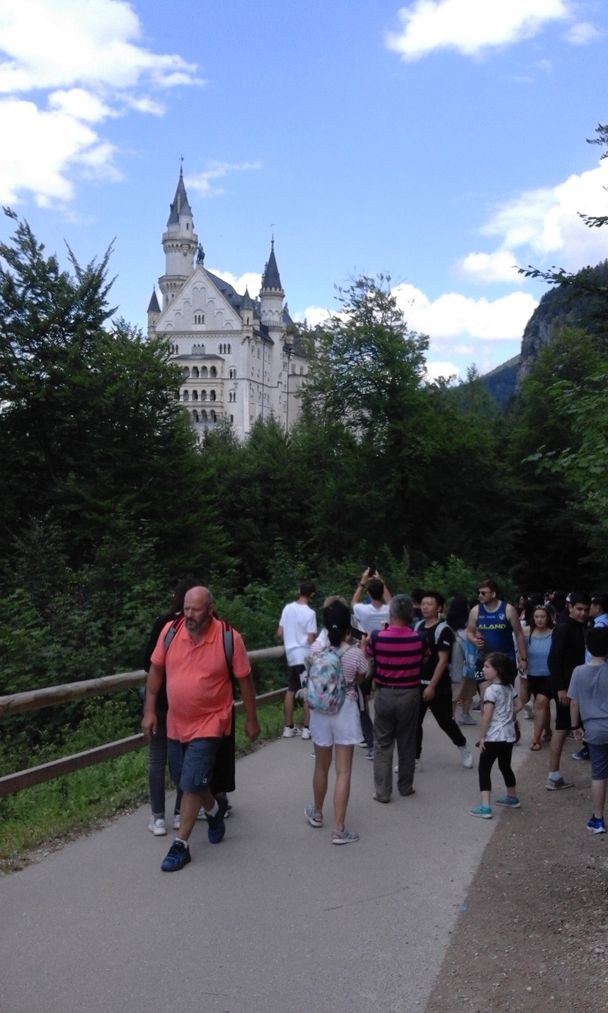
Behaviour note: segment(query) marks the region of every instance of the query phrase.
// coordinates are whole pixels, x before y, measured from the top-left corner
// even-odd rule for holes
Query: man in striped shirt
[[[389,624],[387,628],[373,633],[366,646],[368,656],[374,659],[375,669],[374,724],[374,781],[376,802],[386,803],[390,801],[393,785],[393,753],[396,742],[399,760],[397,786],[400,794],[405,797],[414,793],[413,781],[414,777],[417,727],[420,697],[421,668],[425,649],[419,635],[410,628],[414,610],[412,600],[408,595],[398,594],[391,599],[389,607]]]

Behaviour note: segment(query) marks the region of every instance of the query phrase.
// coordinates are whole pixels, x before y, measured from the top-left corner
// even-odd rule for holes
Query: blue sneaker
[[[495,800],[495,804],[502,807],[515,809],[516,808],[520,808],[521,806],[518,796],[510,796],[506,796]]]
[[[225,823],[224,819],[228,806],[228,801],[224,796],[217,799],[218,805],[218,812],[214,817],[207,814],[208,830],[208,839],[210,843],[215,844],[220,843],[223,839],[225,835]]]
[[[180,841],[174,841],[161,865],[161,870],[167,872],[179,871],[192,860],[191,859],[188,845]]]
[[[603,834],[606,833],[606,829],[605,824],[603,819],[592,816],[589,820],[586,825],[587,829],[595,835]]]
[[[469,811],[471,815],[484,819],[492,819],[492,810],[490,806],[480,805],[472,808]]]

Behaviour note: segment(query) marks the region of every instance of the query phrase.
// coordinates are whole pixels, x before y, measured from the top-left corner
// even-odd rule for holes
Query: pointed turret
[[[156,325],[161,313],[160,307],[156,293],[155,286],[147,309],[148,327],[147,332],[149,341],[156,335]]]
[[[272,330],[282,329],[283,304],[284,294],[282,287],[274,249],[274,237],[271,242],[271,248],[270,255],[264,269],[260,294],[260,315],[262,323]]]
[[[158,281],[163,295],[163,311],[167,307],[193,271],[194,256],[198,248],[198,238],[194,232],[194,224],[183,177],[183,171],[181,167],[174,199],[170,206],[170,212],[162,242],[166,260],[165,273]]]
[[[241,300],[239,311],[242,320],[245,326],[250,326],[253,324],[254,310],[254,304],[251,298],[247,286],[245,292]]]

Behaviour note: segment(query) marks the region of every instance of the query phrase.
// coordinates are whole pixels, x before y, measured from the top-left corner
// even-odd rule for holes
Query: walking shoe
[[[166,826],[164,818],[152,816],[148,824],[148,830],[155,836],[163,836],[167,834]]]
[[[173,829],[175,830],[179,830],[180,826],[180,813],[174,813],[173,820]]]
[[[202,821],[207,819],[207,815],[205,811],[204,806],[201,806],[197,814],[196,819],[198,821]]]
[[[372,761],[374,760],[374,749],[370,747],[367,751],[366,755],[366,759]]]
[[[473,768],[473,757],[471,752],[467,748],[463,747],[459,747],[461,756],[461,761],[462,765],[465,769],[469,769]]]
[[[571,754],[573,759],[579,761],[590,761],[590,754],[588,749],[585,744],[581,749]]]
[[[313,828],[319,828],[323,826],[323,821],[322,814],[316,811],[313,804],[308,804],[305,809],[305,815],[308,822]]]
[[[191,859],[188,845],[180,841],[175,841],[170,848],[166,856],[161,865],[161,870],[167,872],[179,871],[192,860]]]
[[[492,810],[490,806],[480,805],[472,808],[468,811],[472,815],[484,819],[492,819]]]
[[[384,804],[388,804],[390,801],[390,797],[388,798],[382,798],[378,796],[378,795],[374,793],[372,797],[374,800],[380,803]]]
[[[225,833],[225,815],[228,807],[228,803],[225,797],[221,797],[217,799],[218,807],[218,813],[214,816],[207,814],[208,830],[208,839],[211,844],[218,844],[223,840]]]
[[[360,748],[369,748],[366,740],[365,739],[361,739],[358,744]]]
[[[304,740],[310,740],[311,738],[311,733],[308,727],[303,727],[302,730],[301,734],[301,738]]]
[[[595,835],[603,834],[606,833],[606,829],[605,824],[603,818],[597,818],[593,815],[589,820],[586,825],[587,829]]]
[[[298,730],[296,726],[284,726],[282,737],[287,738],[296,737],[298,734]]]
[[[337,845],[341,845],[359,841],[359,834],[345,828],[341,831],[334,831],[332,835],[332,844]]]
[[[463,712],[457,720],[458,725],[476,725],[477,723],[473,717],[469,714]]]
[[[511,809],[520,808],[521,804],[517,796],[511,796],[507,795],[507,796],[500,798],[496,799],[495,802],[496,805]]]
[[[563,777],[558,778],[560,779],[555,780],[548,777],[545,786],[547,790],[554,791],[563,790],[574,787],[574,783],[566,781]]]

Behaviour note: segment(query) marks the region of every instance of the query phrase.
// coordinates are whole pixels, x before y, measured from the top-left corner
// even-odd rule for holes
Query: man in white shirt
[[[293,720],[293,715],[295,695],[301,687],[301,675],[305,668],[304,662],[317,633],[317,623],[316,616],[309,604],[315,593],[315,585],[307,580],[301,583],[298,598],[285,606],[280,617],[277,635],[284,643],[288,669],[288,682],[284,702],[284,724],[283,737],[290,738],[299,734]],[[308,706],[304,702],[304,725],[302,732],[302,739],[310,739]]]

